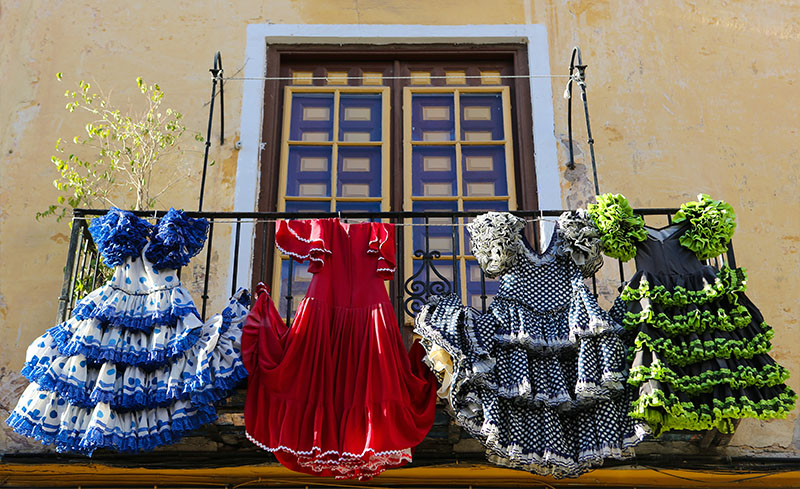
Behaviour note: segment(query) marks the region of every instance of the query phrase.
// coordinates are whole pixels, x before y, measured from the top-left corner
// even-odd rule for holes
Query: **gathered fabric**
[[[628,416],[631,391],[626,386],[626,351],[619,335],[624,329],[604,312],[583,282],[583,273],[597,269],[600,233],[581,231],[592,225],[584,213],[564,216],[569,232],[557,227],[548,248],[540,254],[531,249],[522,239],[523,220],[510,214],[491,212],[480,216],[468,226],[473,253],[487,275],[500,273],[499,290],[485,313],[463,306],[460,295],[433,296],[416,317],[415,331],[428,351],[428,362],[444,382],[440,392],[458,424],[485,446],[488,459],[497,464],[561,478],[578,476],[601,464],[605,458],[625,459],[633,455],[632,448],[647,435],[646,425]],[[443,359],[443,351],[449,355],[449,362]]]
[[[384,284],[395,272],[394,228],[391,224],[375,223],[345,224],[336,219],[302,221],[280,221],[275,241],[281,251],[300,262],[307,261],[314,276],[305,297],[298,306],[290,328],[286,325],[268,294],[261,293],[245,324],[242,342],[244,363],[250,375],[245,411],[247,437],[261,448],[273,453],[282,465],[299,472],[341,478],[369,479],[389,468],[401,466],[411,461],[413,448],[422,441],[432,426],[435,410],[436,379],[422,361],[424,350],[417,343],[407,352],[401,338],[396,318]]]
[[[653,229],[623,210],[631,209],[622,195],[604,195],[597,198],[598,204],[588,206],[590,215],[604,230],[604,243],[614,243],[605,253],[625,259],[635,258],[637,271],[624,286],[611,313],[629,332],[630,383],[638,390],[630,410],[631,416],[647,422],[656,436],[671,430],[707,430],[716,428],[723,433],[732,433],[737,419],[750,417],[764,420],[784,417],[794,408],[797,395],[785,384],[790,372],[769,357],[773,332],[757,307],[745,296],[747,277],[744,269],[723,265],[717,268],[702,262],[725,252],[736,228],[735,215],[729,204],[701,194],[696,201],[683,204],[669,226]]]
[[[22,374],[31,381],[6,422],[16,431],[54,446],[59,451],[75,451],[90,455],[98,448],[137,452],[176,442],[184,435],[217,418],[214,403],[227,397],[247,375],[240,352],[242,326],[248,313],[249,295],[241,288],[230,300],[222,312],[202,321],[187,290],[181,285],[174,264],[184,264],[203,247],[207,225],[204,220],[189,219],[180,211],[170,210],[159,225],[154,226],[126,211],[112,209],[106,216],[94,220],[90,229],[104,262],[117,266],[110,280],[77,303],[70,319],[49,329],[28,347]],[[147,257],[159,257],[155,263]]]

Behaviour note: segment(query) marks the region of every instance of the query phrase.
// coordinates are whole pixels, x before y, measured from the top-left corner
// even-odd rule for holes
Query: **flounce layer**
[[[659,360],[658,355],[639,353],[637,357],[637,365],[631,369],[628,382],[637,386],[652,380],[669,385],[671,389],[694,395],[710,392],[717,386],[726,385],[732,388],[747,387],[768,387],[783,384],[789,377],[789,370],[779,365],[767,355],[759,355],[749,360],[739,360],[715,359],[684,367],[673,366]]]
[[[452,363],[452,368],[445,372],[446,362],[430,362],[431,367],[440,369],[439,375],[453,377],[448,400],[457,420],[469,433],[483,443],[491,462],[555,477],[577,476],[602,463],[603,458],[626,458],[632,454],[629,448],[639,443],[647,433],[646,425],[629,417],[630,390],[625,388],[625,348],[617,333],[622,329],[605,314],[593,314],[595,329],[580,327],[581,335],[570,334],[572,319],[585,318],[581,313],[570,314],[567,309],[539,316],[521,303],[496,297],[489,311],[483,315],[461,305],[457,296],[433,297],[415,318],[415,332],[423,337],[430,359],[444,349]],[[577,304],[573,309],[588,316],[594,307]]]
[[[717,358],[748,359],[761,354],[768,353],[771,349],[771,340],[774,335],[772,328],[765,323],[749,323],[746,327],[733,330],[729,332],[715,332],[706,331],[675,336],[671,336],[664,333],[663,329],[654,328],[647,324],[640,327],[633,341],[633,347],[631,353],[631,360],[638,351],[647,350],[654,351],[670,365],[684,366]]]
[[[192,314],[197,314],[195,305],[188,291],[183,286],[174,286],[149,291],[145,293],[131,293],[112,285],[106,285],[92,292],[80,301],[75,307],[72,313],[72,317],[79,320],[92,319],[97,319],[109,326],[150,333],[154,327],[161,325],[174,325],[179,319]]]
[[[732,387],[726,384],[715,385],[710,392],[693,396],[686,393],[670,389],[668,384],[663,384],[653,379],[641,385],[638,399],[632,405],[631,416],[644,420],[650,425],[656,436],[668,430],[706,430],[715,428],[724,433],[732,433],[734,429],[734,420],[742,418],[753,418],[765,420],[776,418],[784,418],[794,407],[798,395],[784,384],[764,387]]]
[[[151,369],[133,365],[126,366],[108,362],[99,364],[88,362],[85,355],[40,357],[36,368],[26,368],[24,372],[29,380],[38,383],[42,389],[57,392],[72,404],[83,407],[88,407],[100,402],[107,403],[114,410],[129,410],[164,406],[178,399],[191,399],[193,403],[214,403],[227,395],[247,374],[240,358],[241,328],[248,311],[241,303],[233,299],[230,305],[220,314],[216,315],[203,325],[200,337],[192,347],[173,359],[168,364]]]
[[[648,434],[644,426],[630,419],[626,413],[629,400],[623,396],[611,401],[595,404],[584,409],[566,413],[551,409],[532,410],[497,395],[489,389],[479,389],[459,403],[456,412],[459,423],[474,437],[483,443],[489,451],[489,460],[496,464],[534,472],[541,475],[551,475],[556,478],[577,476],[602,463],[605,458],[625,459],[634,455],[630,448],[638,443]]]
[[[33,383],[28,386],[7,422],[17,433],[34,438],[45,444],[54,444],[58,451],[72,451],[90,454],[98,448],[111,448],[121,451],[142,451],[151,450],[159,446],[176,442],[185,434],[217,418],[213,405],[194,405],[188,400],[180,400],[168,406],[125,412],[116,411],[107,404],[100,403],[92,407],[82,407],[71,404],[57,393],[42,390],[38,384]]]
[[[198,340],[202,333],[203,322],[194,313],[181,318],[172,326],[155,326],[149,334],[141,331],[108,327],[98,318],[82,320],[73,318],[50,329],[39,340],[34,342],[33,351],[28,353],[30,360],[26,362],[26,370],[34,367],[33,357],[38,367],[44,357],[52,358],[55,351],[62,356],[84,355],[89,362],[96,363],[111,362],[122,365],[132,365],[147,368],[153,368],[164,364],[192,347]]]
[[[732,303],[736,302],[737,294],[746,290],[746,271],[742,268],[731,268],[725,265],[717,273],[710,267],[705,267],[695,274],[689,274],[685,276],[670,276],[670,283],[666,283],[658,277],[648,272],[637,272],[631,279],[629,283],[622,291],[620,297],[628,303],[646,300],[649,303],[656,304],[664,308],[679,308],[687,306],[699,306],[727,299]]]

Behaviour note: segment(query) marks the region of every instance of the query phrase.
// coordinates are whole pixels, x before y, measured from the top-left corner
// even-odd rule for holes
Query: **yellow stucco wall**
[[[244,64],[246,27],[250,24],[542,24],[547,28],[552,73],[565,73],[571,46],[581,45],[588,65],[589,99],[603,191],[624,192],[635,206],[676,206],[702,191],[727,200],[736,208],[740,224],[735,240],[737,261],[750,270],[750,295],[776,330],[773,357],[792,371],[791,386],[800,391],[800,301],[800,128],[798,73],[800,62],[800,6],[791,1],[689,2],[468,0],[293,0],[222,2],[182,2],[168,6],[154,2],[7,2],[0,5],[2,87],[0,91],[0,415],[4,418],[26,383],[18,375],[28,343],[53,323],[69,234],[64,224],[34,222],[34,214],[56,198],[51,182],[56,175],[50,160],[56,138],[77,135],[82,126],[64,111],[63,91],[83,77],[123,102],[135,96],[135,76],[159,82],[167,94],[167,105],[183,111],[190,131],[205,133],[210,85],[207,71],[216,50],[223,52],[227,76],[237,72]],[[237,158],[231,142],[237,139],[243,87],[232,81],[226,85],[226,125],[229,143],[220,149],[215,140],[211,156],[217,163],[209,173],[205,210],[232,210]],[[795,412],[786,421],[744,422],[732,442],[731,453],[748,453],[755,448],[800,453],[800,423]],[[566,146],[559,144],[564,205],[584,204],[593,193],[587,179],[585,138],[578,132],[578,169],[565,170]],[[161,204],[190,209],[195,208],[203,148],[198,142],[179,165],[191,173]],[[556,136],[562,144],[567,138],[562,80],[553,80]],[[32,447],[0,426],[0,452]],[[194,270],[184,279],[195,294],[200,284],[201,270]],[[227,243],[229,229],[220,229],[214,240]],[[227,255],[214,257],[216,266],[227,267]],[[60,70],[67,81],[59,84],[53,75]],[[221,307],[224,291],[209,309]]]

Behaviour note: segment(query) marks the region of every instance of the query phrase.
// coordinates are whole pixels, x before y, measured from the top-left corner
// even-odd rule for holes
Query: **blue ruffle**
[[[124,436],[118,433],[110,433],[104,434],[99,426],[84,432],[59,430],[46,431],[41,423],[34,423],[14,411],[5,422],[18,434],[33,438],[46,445],[55,443],[57,452],[71,451],[85,454],[91,456],[94,451],[99,448],[109,448],[127,452],[150,451],[160,446],[175,443],[188,433],[195,430],[204,424],[212,422],[217,418],[216,409],[211,405],[196,406],[194,414],[173,420],[160,422],[155,428],[159,431],[142,436],[138,435]]]
[[[157,386],[155,390],[149,389],[128,393],[96,389],[93,385],[88,388],[70,383],[62,379],[58,379],[46,372],[36,377],[28,378],[32,382],[37,382],[42,390],[56,392],[73,405],[89,409],[100,403],[108,403],[112,409],[119,411],[141,410],[167,406],[178,400],[191,400],[193,405],[213,404],[229,396],[241,381],[247,378],[248,373],[239,358],[227,372],[212,372],[210,368],[198,372],[190,378],[183,379],[183,385],[167,388],[165,384]]]
[[[87,302],[77,305],[73,312],[73,318],[81,320],[96,318],[102,321],[106,325],[113,327],[119,327],[131,330],[136,330],[148,333],[156,326],[167,325],[174,325],[181,318],[191,314],[198,314],[194,304],[180,305],[172,304],[169,310],[161,311],[151,314],[140,316],[130,316],[118,311],[116,305],[108,304],[98,308],[94,302]]]
[[[203,248],[207,235],[209,225],[207,220],[186,217],[184,211],[171,208],[160,220],[153,232],[150,245],[145,252],[145,257],[152,263],[154,269],[159,270],[167,268],[178,269],[188,264],[191,258],[198,254]]]
[[[153,368],[165,364],[174,357],[191,348],[197,341],[203,332],[201,327],[185,330],[177,339],[173,339],[165,348],[154,350],[145,349],[141,350],[121,351],[114,346],[90,345],[77,342],[67,342],[59,345],[59,352],[65,356],[84,355],[89,361],[95,363],[112,362],[121,366],[127,366],[132,365],[147,368]]]
[[[215,408],[209,405],[197,406],[195,412],[191,415],[168,421],[161,421],[155,428],[157,432],[144,435],[126,436],[116,433],[103,434],[100,428],[89,429],[82,438],[77,450],[90,454],[98,448],[111,448],[121,451],[128,452],[149,451],[161,446],[175,443],[188,433],[195,430],[204,424],[212,422],[218,417]],[[72,450],[71,446],[65,448]]]
[[[153,228],[151,224],[127,211],[113,207],[102,217],[93,219],[89,227],[89,231],[103,259],[104,264],[109,267],[120,265],[127,257],[138,256],[143,248],[147,244],[148,238]]]

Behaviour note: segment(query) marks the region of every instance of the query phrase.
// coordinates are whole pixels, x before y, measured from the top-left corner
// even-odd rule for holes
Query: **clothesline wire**
[[[238,77],[234,76],[230,77],[222,77],[222,81],[260,81],[264,80],[273,81],[285,81],[300,80],[304,81],[323,80],[375,80],[379,79],[384,80],[411,80],[466,79],[518,79],[541,78],[570,78],[569,74],[556,74],[552,75],[544,74],[532,74],[528,75],[465,75],[461,76],[445,75],[414,76],[414,75],[349,76],[290,76]]]
[[[216,224],[274,223],[287,219],[270,219],[248,218],[241,218],[239,219],[210,219]],[[463,227],[469,224],[465,222],[429,223],[394,223],[395,227],[439,227],[452,226]],[[545,217],[536,217],[523,220],[527,223],[532,223],[548,221],[554,222],[558,221],[558,217],[543,216]],[[75,216],[72,220],[82,220],[86,221],[95,218],[90,216]],[[349,219],[343,216],[340,220],[345,221]],[[367,222],[367,221],[359,220],[352,223]],[[147,220],[153,220],[153,217],[148,217]],[[432,218],[435,219],[447,219],[445,218]],[[414,219],[422,219],[420,218],[411,218]]]

